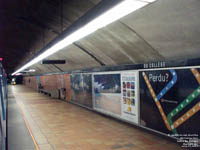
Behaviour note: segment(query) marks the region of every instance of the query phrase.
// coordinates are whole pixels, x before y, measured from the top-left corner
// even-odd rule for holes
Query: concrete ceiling
[[[155,49],[167,60],[172,60],[190,58],[196,58],[200,57],[199,49],[200,47],[200,20],[198,19],[200,14],[200,0],[159,0],[159,1],[127,17],[121,20],[132,29],[133,29],[151,45]]]
[[[59,72],[80,69],[95,67],[126,64],[135,64],[156,61],[166,61],[182,59],[199,58],[200,54],[199,50],[200,46],[200,22],[199,18],[200,14],[200,0],[158,0],[158,1],[143,8],[105,27],[67,47],[48,58],[49,59],[65,59],[67,63],[62,65],[51,66],[38,64],[34,65],[37,71],[36,73]]]
[[[3,65],[7,72],[13,72],[16,67],[21,65],[32,57],[40,50],[61,33],[93,7],[97,5],[101,0],[1,0],[0,3],[0,57],[4,57]]]

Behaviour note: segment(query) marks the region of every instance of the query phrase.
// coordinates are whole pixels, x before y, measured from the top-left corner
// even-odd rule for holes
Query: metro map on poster
[[[199,137],[200,131],[199,125],[200,117],[200,76],[199,69],[192,68],[190,69],[175,69],[166,70],[144,71],[140,72],[140,84],[141,114],[141,124],[155,130],[169,134],[198,134]]]

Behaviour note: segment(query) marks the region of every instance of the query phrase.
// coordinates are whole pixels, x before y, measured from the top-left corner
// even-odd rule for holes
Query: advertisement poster
[[[145,126],[154,130],[170,135],[184,136],[188,136],[192,135],[200,138],[200,126],[199,128],[200,119],[200,69],[196,68],[190,69],[177,69],[161,70],[141,71],[139,75],[140,77],[140,113],[141,125]]]
[[[70,74],[64,74],[64,88],[66,89],[65,98],[66,96],[66,101],[70,101],[71,93],[71,85],[70,87],[71,83],[70,78]]]
[[[96,109],[115,116],[121,116],[121,77],[119,73],[114,73],[112,74],[95,74],[94,77],[94,108]]]
[[[138,90],[137,81],[137,72],[126,72],[121,74],[121,81],[122,89],[121,87],[122,98],[121,102],[122,108],[122,118],[126,119],[127,120],[138,124],[138,106],[139,108],[137,90]]]
[[[36,90],[39,91],[40,83],[40,76],[36,76]]]
[[[71,91],[70,95],[71,97],[71,101],[75,102],[79,104],[81,104],[88,107],[92,108],[92,84],[91,75],[89,74],[71,74],[70,78],[71,84]]]

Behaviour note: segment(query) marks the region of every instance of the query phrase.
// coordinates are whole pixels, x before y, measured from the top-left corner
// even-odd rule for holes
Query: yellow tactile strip
[[[34,136],[33,135],[27,120],[26,119],[26,118],[19,104],[18,105],[19,109],[21,114],[22,114],[25,124],[30,134],[34,144],[36,148],[36,150],[39,150],[39,147],[36,141]]]
[[[17,100],[19,105],[23,105],[22,108],[32,131],[39,146],[40,150],[147,150],[151,149],[158,150],[181,150],[180,146],[164,139],[128,125],[116,121],[102,116],[74,105],[65,102],[54,100],[39,94],[34,91],[23,86],[14,86],[12,89]],[[37,102],[42,101],[41,103]],[[27,113],[30,115],[26,115]]]

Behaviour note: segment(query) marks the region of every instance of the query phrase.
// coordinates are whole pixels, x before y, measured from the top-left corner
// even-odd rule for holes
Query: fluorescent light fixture
[[[141,0],[145,2],[151,3],[157,0]]]
[[[24,72],[35,72],[37,70],[33,69],[29,69],[27,70],[22,71]]]
[[[17,73],[14,75],[18,76],[23,74],[22,73]]]
[[[112,8],[96,18],[91,21],[87,24],[82,27],[66,37],[62,40],[57,43],[45,51],[40,55],[29,62],[12,74],[13,75],[14,75],[19,72],[20,72],[29,67],[44,59],[60,50],[76,41],[81,39],[101,28],[102,28],[111,23],[145,6],[150,3],[156,1],[154,0],[124,0]]]

